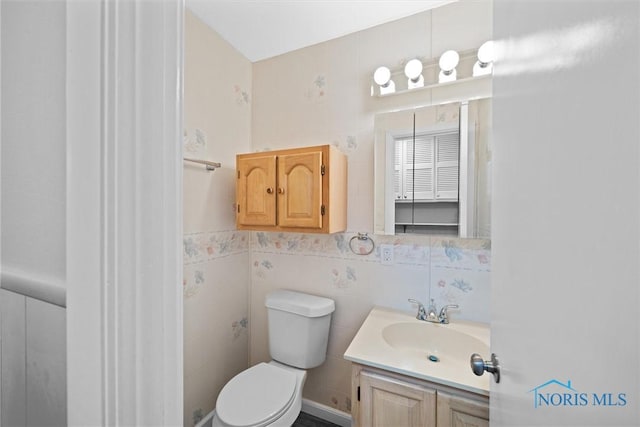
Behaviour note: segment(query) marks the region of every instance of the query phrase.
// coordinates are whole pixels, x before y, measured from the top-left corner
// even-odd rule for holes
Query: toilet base
[[[266,426],[273,427],[290,427],[298,417],[302,407],[302,393],[305,381],[306,381],[306,370],[291,367],[272,360],[268,364],[293,372],[296,376],[296,387],[294,400],[288,410],[280,417]],[[230,427],[221,421],[215,413],[211,423],[212,427]]]

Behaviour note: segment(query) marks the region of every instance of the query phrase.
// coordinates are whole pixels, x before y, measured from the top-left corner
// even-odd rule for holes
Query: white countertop
[[[374,307],[352,341],[344,355],[345,359],[358,363],[461,389],[488,396],[490,385],[490,374],[486,373],[482,376],[477,376],[472,373],[470,366],[470,357],[472,353],[479,353],[485,360],[489,358],[489,346],[490,330],[487,324],[452,319],[450,324],[443,325],[417,320],[413,314],[382,307]],[[437,332],[437,342],[428,342],[417,334],[412,345],[392,347],[384,336],[384,329],[390,326],[397,329],[407,327],[411,331]],[[435,362],[427,360],[430,354],[437,355],[441,361]],[[462,337],[459,332],[473,338]],[[451,338],[447,335],[451,330]]]

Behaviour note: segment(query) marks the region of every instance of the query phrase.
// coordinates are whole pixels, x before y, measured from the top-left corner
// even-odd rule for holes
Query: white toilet
[[[302,392],[306,377],[306,369],[316,367],[325,362],[331,316],[336,307],[332,299],[286,290],[277,290],[267,295],[265,303],[268,315],[269,349],[273,360],[268,363],[260,363],[238,374],[224,386],[217,399],[215,414],[212,425],[218,427],[290,427],[299,415],[302,402]]]

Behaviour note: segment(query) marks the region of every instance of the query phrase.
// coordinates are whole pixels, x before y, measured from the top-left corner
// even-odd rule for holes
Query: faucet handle
[[[418,305],[418,312],[416,316],[417,320],[426,320],[427,316],[426,310],[424,305],[419,301],[414,299],[408,299],[409,302],[413,303]]]
[[[451,305],[446,305],[441,308],[439,315],[439,319],[440,323],[447,324],[449,323],[448,313],[448,309],[455,309],[459,308],[459,305],[455,304],[449,304]]]

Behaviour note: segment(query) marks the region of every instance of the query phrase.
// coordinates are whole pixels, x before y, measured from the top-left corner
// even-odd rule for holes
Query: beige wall
[[[395,266],[382,266],[376,252],[368,256],[354,255],[347,244],[355,232],[372,232],[374,221],[374,118],[376,113],[420,105],[438,104],[465,96],[457,85],[382,98],[370,97],[371,76],[376,67],[383,65],[396,68],[413,57],[436,58],[447,49],[466,50],[476,48],[491,37],[491,2],[463,1],[253,64],[252,151],[331,143],[348,155],[348,232],[329,236],[320,236],[291,233],[251,233],[251,322],[250,365],[269,359],[267,343],[264,297],[272,289],[283,287],[330,297],[336,301],[336,311],[333,316],[328,359],[323,366],[310,370],[304,393],[305,398],[348,412],[351,404],[349,385],[350,363],[343,359],[343,353],[373,305],[383,305],[413,311],[406,298],[415,298],[427,302],[430,297],[440,306],[446,303],[458,303],[462,307],[451,316],[489,322],[490,244],[489,240],[466,240],[423,237],[373,236],[376,242],[394,244]]]
[[[203,167],[185,163],[184,174],[184,426],[191,426],[213,409],[218,394],[224,384],[234,375],[248,366],[248,307],[249,275],[248,234],[235,231],[234,205],[235,201],[235,153],[250,150],[251,113],[250,102],[252,65],[248,61],[188,10],[185,19],[185,34],[184,119],[185,125],[184,156],[221,162],[223,167],[213,172],[207,172]]]

